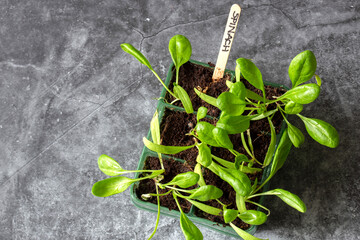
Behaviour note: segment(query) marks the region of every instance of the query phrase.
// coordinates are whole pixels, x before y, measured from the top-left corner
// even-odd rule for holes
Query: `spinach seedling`
[[[193,109],[191,101],[187,93],[178,83],[178,78],[179,70],[180,66],[189,61],[192,52],[191,49],[191,45],[189,41],[185,36],[180,35],[176,35],[169,41],[169,50],[175,65],[176,69],[176,81],[174,84],[173,92],[169,89],[152,67],[150,63],[142,53],[129,43],[125,43],[121,44],[121,48],[126,52],[130,54],[136,58],[139,62],[143,64],[149,68],[164,87],[175,99],[181,101],[187,113],[192,113]]]
[[[298,117],[304,122],[306,130],[313,139],[321,144],[331,148],[337,147],[339,143],[339,137],[335,128],[325,121],[306,117],[301,114],[305,105],[314,101],[318,98],[322,81],[315,73],[316,69],[316,59],[313,53],[308,50],[299,54],[291,61],[288,72],[292,84],[292,88],[279,97],[268,98],[265,94],[265,88],[261,72],[251,60],[243,58],[237,58],[235,72],[236,82],[225,82],[229,88],[229,92],[223,92],[216,98],[209,96],[195,88],[194,90],[201,99],[221,110],[221,114],[214,125],[203,120],[207,113],[207,108],[203,107],[199,108],[196,116],[197,122],[195,127],[187,134],[195,138],[194,144],[189,146],[165,146],[161,144],[160,133],[159,115],[156,111],[150,125],[151,139],[143,138],[144,145],[151,151],[158,153],[161,169],[153,170],[124,170],[117,161],[106,155],[101,155],[98,161],[100,171],[112,177],[93,184],[92,192],[95,196],[106,197],[125,191],[132,183],[146,179],[154,179],[156,192],[142,194],[142,199],[147,200],[153,197],[157,197],[158,213],[155,228],[149,239],[153,238],[158,225],[160,214],[160,196],[171,195],[177,205],[180,212],[180,226],[186,239],[204,239],[200,231],[184,213],[178,199],[182,198],[203,212],[213,215],[223,217],[225,223],[230,225],[240,237],[246,240],[260,240],[234,225],[234,221],[238,218],[247,224],[258,225],[265,223],[271,211],[261,204],[252,200],[257,197],[264,196],[276,196],[288,205],[302,213],[306,212],[306,205],[298,196],[286,190],[277,188],[269,191],[263,191],[264,186],[283,166],[292,146],[300,147],[305,140],[303,133],[289,121],[288,116],[294,115]],[[143,55],[129,44],[122,44],[123,49],[131,54],[150,69],[158,78],[171,95],[181,100],[186,112],[193,112],[190,100],[184,89],[178,85],[178,78],[180,66],[189,60],[191,55],[191,46],[189,42],[184,36],[176,35],[170,40],[169,48],[176,70],[176,82],[174,82],[174,94],[169,90],[153,70],[150,64]],[[194,170],[176,175],[169,182],[163,182],[164,167],[161,154],[176,154],[191,148],[197,148],[198,153]],[[264,159],[255,159],[256,151],[250,130],[251,122],[263,119],[269,124],[270,142]],[[203,169],[208,169],[232,187],[235,193],[235,207],[231,208],[220,201],[224,194],[223,190],[215,186],[207,184],[203,175]],[[276,114],[283,117],[287,125],[278,143],[273,119]],[[233,163],[212,154],[212,147],[227,149],[235,158]],[[247,174],[262,173],[267,165],[270,169],[270,173],[264,181],[260,182],[257,178],[252,182]],[[236,151],[230,137],[233,134],[240,134],[242,146],[245,150],[246,154]],[[250,84],[261,91],[262,96],[245,88],[241,78],[245,78]],[[121,175],[135,172],[142,172],[141,176],[135,180]],[[246,208],[248,203],[255,205],[266,212]],[[215,201],[220,204],[220,208],[209,205],[206,201]],[[307,83],[314,76],[317,83]],[[159,189],[167,189],[163,193],[159,193]]]

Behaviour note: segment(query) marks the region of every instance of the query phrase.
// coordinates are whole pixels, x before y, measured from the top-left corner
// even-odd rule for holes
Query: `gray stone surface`
[[[0,1],[0,219],[0,239],[146,239],[151,234],[156,216],[138,209],[131,204],[129,192],[104,199],[93,197],[90,191],[93,183],[105,177],[97,168],[97,157],[104,152],[120,161],[124,168],[135,169],[143,145],[141,139],[147,132],[156,103],[152,98],[159,97],[161,86],[150,72],[121,50],[120,43],[129,42],[143,51],[160,75],[164,78],[171,60],[167,47],[170,37],[176,34],[186,34],[193,46],[193,60],[215,62],[228,12],[233,1],[113,1],[28,0],[30,1]],[[259,228],[256,237],[274,239],[360,239],[360,153],[359,93],[360,5],[356,0],[317,1],[303,0],[279,1],[241,1],[242,11],[239,27],[227,68],[233,68],[237,57],[252,58],[262,71],[264,79],[289,85],[286,68],[294,55],[306,49],[313,50],[318,60],[318,73],[323,79],[322,91],[318,100],[304,109],[305,115],[326,120],[338,129],[341,140],[338,149],[328,149],[316,143],[306,134],[308,140],[302,148],[293,150],[284,167],[272,182],[272,186],[286,189],[299,195],[308,206],[307,214],[300,214],[286,206],[278,199],[268,198],[267,206],[273,211],[267,223]],[[162,217],[155,239],[183,239],[178,220]],[[206,239],[224,239],[224,235],[200,227]],[[294,118],[295,124],[303,129],[302,124]]]

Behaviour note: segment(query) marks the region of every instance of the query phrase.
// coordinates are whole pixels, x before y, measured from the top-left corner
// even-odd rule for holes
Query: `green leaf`
[[[233,149],[233,145],[228,135],[227,131],[224,130],[220,128],[216,127],[212,131],[216,141],[221,147],[229,149]]]
[[[189,199],[187,200],[199,209],[203,211],[212,215],[219,216],[222,210],[221,209],[210,206],[203,203],[202,203],[192,200]]]
[[[99,157],[98,162],[98,166],[101,171],[105,174],[109,176],[115,176],[120,175],[124,173],[124,169],[121,167],[119,163],[112,158],[104,154],[103,154]]]
[[[254,168],[246,166],[240,165],[238,169],[240,171],[244,173],[253,174],[258,173],[256,172],[260,172],[263,170],[260,168]]]
[[[195,146],[196,145],[186,146],[166,146],[153,143],[144,137],[143,140],[144,145],[149,149],[152,151],[159,153],[166,154],[175,154],[180,152],[191,148]]]
[[[271,178],[283,165],[290,151],[292,144],[291,140],[289,138],[288,133],[288,129],[286,128],[281,138],[275,153],[272,166],[271,165],[271,170],[269,178]]]
[[[225,223],[229,223],[235,220],[237,216],[239,213],[239,211],[237,210],[231,209],[227,209],[225,208],[223,212],[223,215]]]
[[[303,105],[302,104],[296,103],[290,100],[287,104],[286,102],[285,108],[285,112],[288,114],[296,114],[300,113],[303,109]]]
[[[220,95],[217,99],[216,103],[218,108],[222,111],[229,115],[236,116],[240,115],[244,112],[246,104],[246,103],[234,94],[233,94],[229,92],[224,92],[220,94]]]
[[[205,107],[202,106],[198,108],[197,113],[197,122],[205,117],[206,117],[208,109]]]
[[[265,167],[269,165],[270,164],[275,151],[276,143],[276,133],[275,128],[273,124],[271,119],[269,117],[268,120],[271,131],[271,139],[266,155],[264,159],[263,167]]]
[[[296,195],[285,190],[281,189],[276,189],[269,191],[261,194],[264,195],[275,195],[281,199],[287,204],[292,207],[301,212],[304,213],[306,212],[306,207],[303,201]]]
[[[253,225],[260,225],[266,222],[267,218],[267,215],[264,213],[260,211],[252,210],[246,210],[248,211],[243,212],[238,216],[240,219],[246,223]]]
[[[121,43],[121,48],[126,52],[130,54],[135,57],[138,61],[146,66],[151,70],[153,70],[153,69],[149,62],[142,53],[130,44],[126,43],[122,44]]]
[[[200,164],[198,162],[195,166],[194,171],[196,173],[199,175],[199,179],[198,184],[200,186],[205,186],[206,184],[203,177],[202,172],[202,168]]]
[[[320,87],[322,83],[322,82],[321,78],[316,74],[315,73],[315,78],[317,83],[319,86]]]
[[[170,182],[164,184],[160,184],[163,186],[174,185],[176,185],[182,188],[187,188],[197,184],[198,180],[199,180],[199,176],[198,174],[191,171],[188,172],[182,173],[181,173],[174,177]]]
[[[326,122],[319,119],[309,118],[299,115],[300,119],[301,118],[305,125],[307,131],[312,138],[321,144],[331,148],[334,148],[338,146],[339,142],[339,136],[336,130],[333,126]]]
[[[192,194],[188,196],[183,198],[189,199],[193,199],[201,201],[208,201],[213,199],[217,199],[221,197],[223,195],[223,191],[220,189],[212,185],[204,185],[206,186],[202,186],[193,190],[191,190]]]
[[[264,101],[263,97],[262,97],[254,92],[248,89],[246,89],[246,97],[253,100],[258,101],[262,101],[262,102]]]
[[[232,223],[230,223],[230,226],[234,229],[237,234],[245,240],[270,240],[268,239],[262,239],[255,237],[243,230],[237,227]]]
[[[230,169],[224,168],[218,165],[215,165],[218,172],[218,176],[223,180],[229,183],[240,196],[248,196],[251,191],[251,184],[250,180],[247,176],[247,175],[235,169]]]
[[[201,142],[202,142],[215,147],[220,147],[220,146],[215,139],[215,138],[212,131],[216,127],[211,124],[207,122],[198,122],[195,128],[197,135],[197,136]]]
[[[216,160],[216,161],[222,165],[227,168],[231,168],[236,169],[235,166],[236,165],[232,162],[230,162],[226,160],[220,158],[214,155],[212,155],[212,158]]]
[[[189,41],[185,36],[181,35],[175,35],[170,39],[169,44],[169,51],[176,68],[180,68],[180,66],[189,61],[192,53],[192,49],[191,45]]]
[[[188,94],[181,86],[174,83],[174,89],[173,87],[174,93],[181,101],[185,109],[185,111],[189,114],[194,112],[193,107],[190,98]]]
[[[225,114],[223,114],[216,124],[216,127],[220,128],[227,131],[230,134],[237,134],[245,131],[249,128],[250,124],[250,121],[251,117],[245,116],[239,115],[241,116],[233,116]]]
[[[291,100],[296,103],[303,104],[308,104],[312,102],[318,97],[320,92],[320,88],[317,84],[311,83],[310,84],[306,84],[295,87],[286,92],[286,93],[279,98],[280,99],[286,98]]]
[[[194,90],[199,97],[199,98],[213,106],[217,107],[217,99],[208,95],[207,95],[204,93],[195,88],[194,89]]]
[[[229,89],[231,88],[231,87],[234,83],[228,80],[226,80],[226,84]]]
[[[131,179],[126,177],[120,176],[118,177],[114,177],[102,180],[95,183],[92,188],[92,194],[99,197],[106,197],[123,192],[124,191],[134,182],[138,180],[134,179]]]
[[[297,128],[288,122],[287,121],[288,127],[288,134],[290,139],[294,146],[298,148],[299,147],[302,145],[305,139],[305,138],[301,131]]]
[[[266,118],[270,116],[279,110],[277,109],[273,109],[275,110],[271,110],[260,114],[249,116],[251,117],[251,121],[255,121],[260,120],[264,118]]]
[[[188,218],[183,212],[181,212],[180,219],[180,224],[181,228],[186,240],[202,240],[203,238],[203,236],[201,232]]]
[[[236,82],[240,82],[241,81],[241,77],[240,66],[238,63],[235,68],[235,72]]]
[[[315,56],[310,50],[306,50],[306,51],[299,53],[291,62],[288,71],[289,76],[293,86],[294,87],[309,80],[314,76],[317,66],[317,64]]]
[[[232,93],[242,100],[245,100],[246,93],[246,89],[244,84],[241,82],[235,82],[235,84],[234,82],[230,88],[229,92]]]
[[[209,147],[204,143],[201,143],[198,147],[199,152],[197,157],[196,161],[202,165],[202,166],[207,167],[211,164],[212,160],[211,151]]]
[[[150,127],[152,139],[155,144],[160,144],[160,133],[159,118],[158,111],[156,111],[154,115],[152,121],[151,119]]]
[[[237,65],[240,65],[240,71],[244,78],[252,85],[256,88],[262,90],[263,94],[265,92],[264,87],[263,81],[262,79],[262,75],[260,71],[252,61],[248,59],[242,58],[240,58],[236,60]]]

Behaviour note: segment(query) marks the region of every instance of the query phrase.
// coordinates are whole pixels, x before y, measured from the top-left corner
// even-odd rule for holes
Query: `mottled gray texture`
[[[143,51],[160,75],[164,78],[171,61],[167,48],[168,40],[175,34],[185,34],[193,45],[193,60],[215,62],[227,15],[232,1],[133,1],[69,1],[42,0],[14,1],[0,3],[0,234],[0,239],[147,239],[153,228],[156,215],[138,209],[131,204],[128,191],[123,194],[103,199],[94,197],[90,192],[92,184],[105,177],[97,168],[97,157],[103,152],[119,160],[125,169],[135,169],[143,145],[141,139],[147,132],[156,103],[152,98],[159,97],[161,86],[151,73],[120,49],[120,43],[129,42]],[[269,221],[259,229],[255,236],[273,239],[360,239],[360,151],[359,94],[360,4],[357,0],[317,1],[260,1],[250,0],[241,2],[242,10],[239,27],[227,67],[232,68],[237,57],[252,58],[262,71],[264,79],[289,85],[286,68],[294,55],[306,49],[313,50],[318,60],[318,73],[323,79],[322,91],[318,100],[304,109],[305,115],[326,120],[338,129],[341,140],[338,149],[329,149],[319,145],[309,138],[302,148],[293,150],[284,167],[272,181],[272,186],[287,189],[299,195],[307,205],[308,213],[301,214],[289,208],[278,199],[268,198],[267,205],[272,211]],[[162,217],[156,239],[183,239],[178,220]],[[225,239],[222,235],[201,227],[205,239]],[[303,125],[293,117],[293,122],[303,130]]]

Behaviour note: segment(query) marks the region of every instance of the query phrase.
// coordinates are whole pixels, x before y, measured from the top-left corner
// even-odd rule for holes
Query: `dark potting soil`
[[[165,170],[164,175],[164,179],[160,182],[166,183],[172,180],[177,174],[187,172],[192,170],[189,166],[183,163],[176,161],[172,159],[172,160],[163,159],[163,163]],[[154,180],[150,179],[141,180],[136,190],[137,197],[140,199],[142,194],[151,193],[156,193],[156,190]],[[172,195],[173,194],[169,194],[164,196],[160,196],[160,202],[161,206],[167,207],[171,210],[178,210],[177,205]],[[155,157],[148,157],[145,162],[144,169],[154,170],[161,169],[161,167],[159,159]],[[190,211],[191,205],[189,202],[181,198],[178,198],[181,207],[183,211],[187,213]],[[157,197],[151,197],[148,201],[152,203],[157,204]],[[169,189],[159,189],[159,193],[166,193]]]
[[[204,67],[190,62],[188,62],[180,67],[179,74],[179,80],[178,84],[187,92],[189,96],[195,111],[202,106],[208,108],[208,115],[215,117],[218,117],[220,113],[219,109],[207,103],[198,97],[194,90],[195,86],[199,91],[216,98],[224,91],[228,91],[228,87],[226,85],[226,80],[231,80],[231,75],[227,74],[224,75],[224,78],[220,79],[215,82],[212,81],[213,69],[208,67]],[[173,82],[176,82],[176,74],[174,74],[169,86],[169,90],[173,90]],[[168,92],[165,98],[168,102],[172,102],[174,99]],[[182,103],[178,101],[174,103],[174,105],[182,107]]]
[[[161,133],[161,144],[168,146],[189,146],[195,144],[194,137],[186,135],[186,134],[191,132],[196,125],[197,121],[196,119],[196,115],[192,114],[187,114],[186,112],[176,111],[172,111],[166,108],[163,119],[160,125]],[[185,160],[192,168],[196,165],[196,159],[198,152],[197,148],[195,147],[171,156]],[[210,123],[215,124],[215,120],[204,118],[199,121],[205,121]]]

